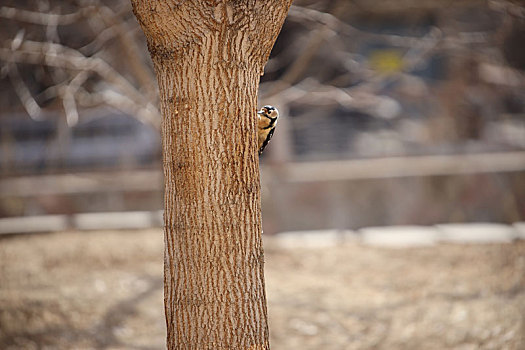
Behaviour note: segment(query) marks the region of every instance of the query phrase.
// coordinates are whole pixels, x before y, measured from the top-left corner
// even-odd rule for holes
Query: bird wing
[[[272,137],[275,130],[275,128],[272,128],[269,132],[267,137],[264,141],[259,150],[259,155],[261,155],[264,149],[267,145]]]

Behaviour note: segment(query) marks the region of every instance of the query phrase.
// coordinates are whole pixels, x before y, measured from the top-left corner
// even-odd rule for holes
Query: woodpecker
[[[260,109],[257,113],[258,119],[258,152],[260,156],[272,137],[276,126],[279,115],[278,110],[272,106],[266,105]]]

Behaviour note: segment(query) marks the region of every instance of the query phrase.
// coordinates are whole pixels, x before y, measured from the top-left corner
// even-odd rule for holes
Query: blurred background
[[[283,117],[272,144],[262,158],[265,233],[273,233],[297,229],[354,228],[377,225],[488,221],[510,223],[522,220],[525,216],[525,88],[524,8],[518,2],[496,1],[406,1],[297,1],[290,12],[261,81],[259,103],[277,105]],[[101,212],[158,211],[162,209],[159,126],[155,77],[141,32],[126,1],[4,1],[0,14],[1,105],[0,116],[0,217],[70,215],[67,225],[75,225],[72,214]]]
[[[525,232],[525,164],[525,5],[524,1],[490,0],[439,1],[435,0],[295,0],[273,50],[260,84],[259,105],[276,105],[282,117],[272,142],[261,158],[264,231],[267,241],[267,278],[273,346],[278,349],[422,349],[525,349],[525,244]],[[0,9],[0,251],[0,349],[59,348],[163,348],[162,289],[162,187],[160,127],[156,82],[142,33],[126,0],[1,0]],[[396,245],[395,251],[374,245]],[[406,245],[426,246],[414,251]],[[347,308],[334,301],[348,300]],[[48,235],[12,235],[42,232]]]

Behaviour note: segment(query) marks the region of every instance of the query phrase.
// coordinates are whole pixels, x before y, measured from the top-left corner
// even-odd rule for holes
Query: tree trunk
[[[269,349],[268,330],[263,270],[264,260],[261,237],[260,189],[256,134],[256,107],[259,78],[292,0],[244,1],[216,1],[132,0],[134,12],[146,36],[160,91],[160,105],[163,118],[163,164],[165,180],[165,305],[168,349]]]

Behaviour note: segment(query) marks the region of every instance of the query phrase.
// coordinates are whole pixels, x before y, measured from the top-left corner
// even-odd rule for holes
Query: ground
[[[317,349],[525,349],[525,240],[510,244],[468,245],[439,245],[425,248],[393,249],[368,247],[355,242],[338,246],[313,249],[289,249],[281,246],[270,236],[266,241],[266,284],[269,307],[272,350]],[[165,327],[163,316],[162,265],[163,240],[160,229],[143,231],[71,232],[9,237],[0,240],[0,349],[164,349]]]

